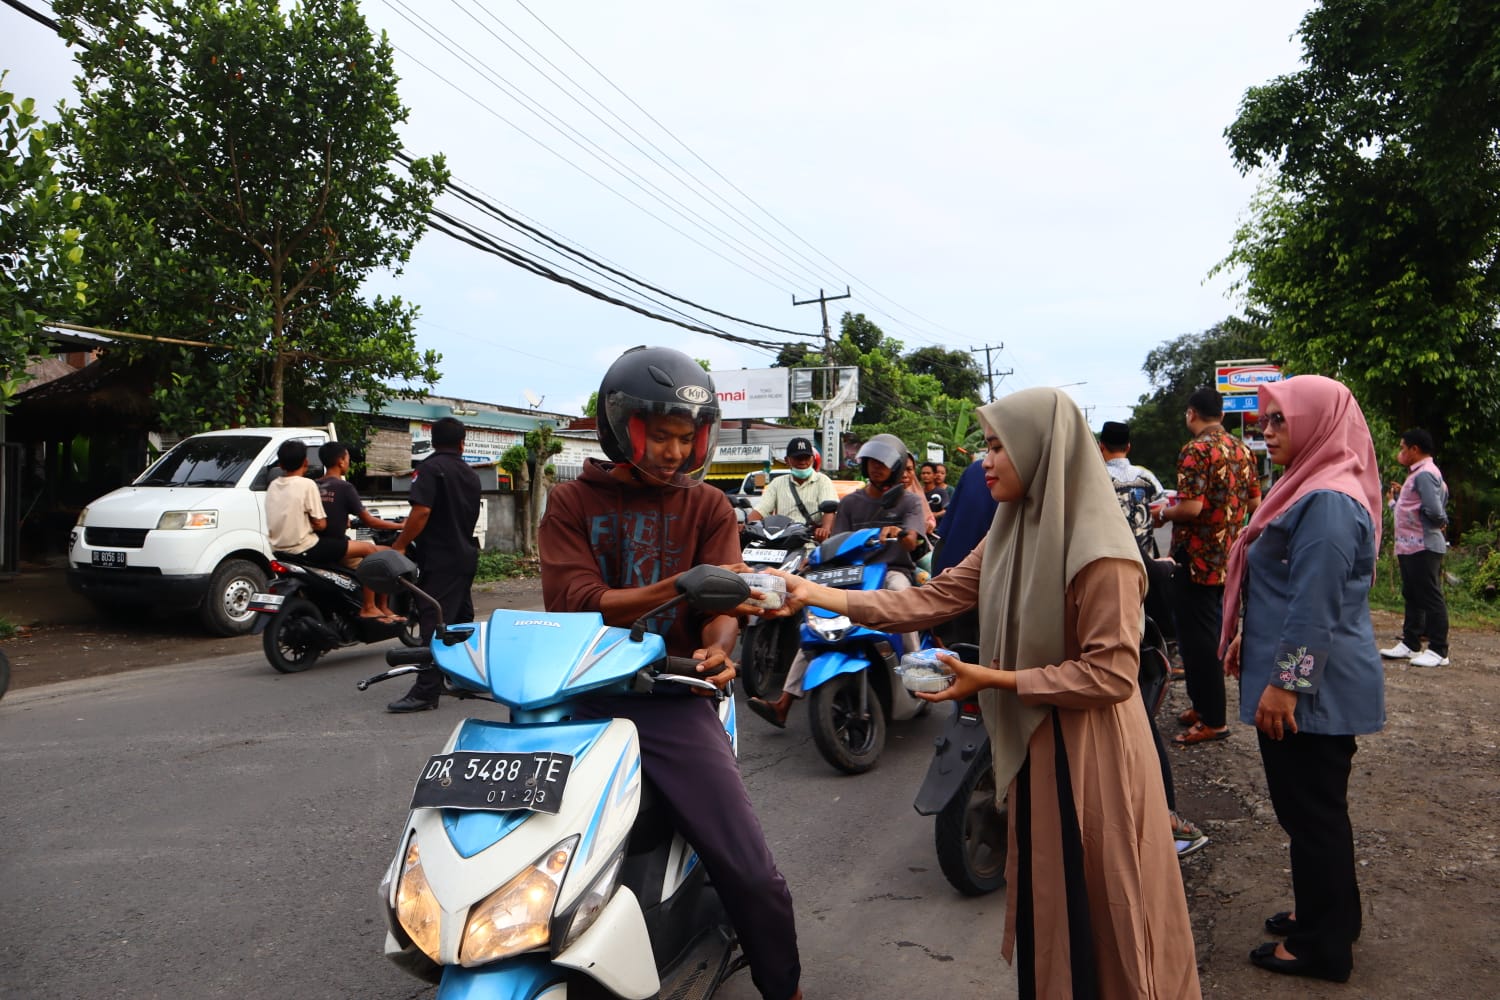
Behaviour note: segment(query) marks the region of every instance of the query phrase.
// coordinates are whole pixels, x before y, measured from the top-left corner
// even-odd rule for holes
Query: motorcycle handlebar
[[[431,656],[430,649],[424,648],[407,648],[386,650],[385,660],[389,666],[416,665],[424,664],[430,660]]]
[[[686,657],[668,656],[659,672],[663,674],[671,674],[690,677],[700,677],[711,676],[721,671],[723,666],[711,671],[700,673],[698,668],[701,661]]]

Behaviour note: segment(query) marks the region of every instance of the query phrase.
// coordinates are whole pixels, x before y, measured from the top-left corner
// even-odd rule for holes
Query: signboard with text
[[[1276,382],[1282,379],[1280,366],[1261,360],[1219,362],[1216,366],[1216,387],[1219,392],[1227,397],[1233,394],[1255,393],[1262,384]],[[1226,410],[1228,401],[1226,397]]]
[[[1258,395],[1249,393],[1241,393],[1234,395],[1224,394],[1223,399],[1223,409],[1225,413],[1237,412],[1246,413],[1253,413],[1258,412]]]
[[[789,415],[789,400],[787,369],[783,368],[745,369],[710,372],[718,396],[722,418],[729,419],[783,418]]]

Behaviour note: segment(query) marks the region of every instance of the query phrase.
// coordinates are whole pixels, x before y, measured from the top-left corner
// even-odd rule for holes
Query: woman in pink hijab
[[[1380,482],[1372,439],[1358,403],[1343,384],[1325,377],[1305,374],[1259,388],[1259,414],[1268,454],[1285,471],[1235,542],[1228,561],[1221,646],[1228,674],[1240,677],[1240,720],[1256,727],[1268,787],[1278,821],[1289,837],[1294,907],[1266,918],[1266,929],[1286,940],[1265,942],[1249,954],[1251,963],[1273,972],[1344,982],[1350,977],[1362,917],[1346,791],[1358,735],[1379,731],[1384,725],[1383,672],[1367,604],[1381,529]]]

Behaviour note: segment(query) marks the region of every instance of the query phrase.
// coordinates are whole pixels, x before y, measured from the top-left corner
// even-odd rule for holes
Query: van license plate
[[[562,796],[574,758],[571,754],[544,752],[504,753],[469,751],[431,756],[417,781],[411,804],[412,808],[442,808],[489,811],[502,811],[523,809],[552,814],[558,813]]]
[[[127,553],[123,551],[113,551],[97,550],[92,552],[92,564],[96,566],[123,567],[127,565]]]

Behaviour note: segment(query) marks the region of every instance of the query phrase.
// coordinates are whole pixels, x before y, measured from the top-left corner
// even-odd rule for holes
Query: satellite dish
[[[528,388],[523,390],[523,394],[530,408],[535,409],[539,407],[544,400],[545,396],[539,396],[532,390]]]

